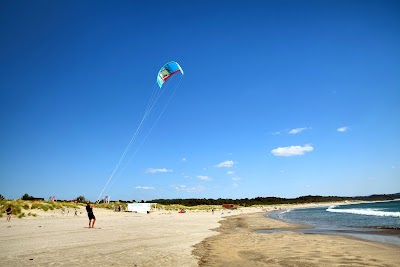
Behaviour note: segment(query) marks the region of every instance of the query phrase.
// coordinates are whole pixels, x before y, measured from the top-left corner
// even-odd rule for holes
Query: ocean
[[[304,233],[341,234],[349,235],[360,238],[375,241],[400,245],[400,200],[395,201],[375,202],[367,202],[338,205],[322,206],[314,208],[297,209],[280,211],[275,211],[267,215],[269,217],[289,222],[311,225],[314,228],[297,230]]]

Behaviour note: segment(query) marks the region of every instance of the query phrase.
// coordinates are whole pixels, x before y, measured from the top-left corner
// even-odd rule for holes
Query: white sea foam
[[[282,218],[282,215],[288,212],[292,211],[292,209],[287,209],[289,210],[285,210],[281,212],[278,216],[280,218]]]
[[[325,210],[329,212],[343,213],[347,213],[363,215],[377,216],[384,217],[400,217],[400,212],[390,212],[384,211],[381,209],[335,209],[334,205],[332,208],[332,206]]]

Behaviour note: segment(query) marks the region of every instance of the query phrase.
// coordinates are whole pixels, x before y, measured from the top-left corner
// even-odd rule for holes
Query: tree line
[[[387,194],[364,196],[349,197],[331,196],[314,196],[310,195],[293,198],[267,197],[263,197],[235,199],[225,199],[221,198],[215,199],[210,198],[208,199],[205,198],[201,199],[194,198],[184,199],[156,199],[145,202],[147,203],[156,203],[160,204],[165,205],[177,204],[186,206],[209,205],[214,205],[233,204],[246,207],[256,205],[270,205],[287,204],[310,203],[335,202],[346,201],[353,201],[357,200],[368,201],[376,201],[391,200],[400,199],[400,192],[395,194]]]
[[[269,205],[288,204],[311,203],[336,202],[345,201],[379,201],[400,199],[400,192],[395,194],[376,194],[368,196],[343,197],[337,196],[328,196],[310,195],[293,198],[267,197],[245,198],[239,199],[219,198],[217,199],[207,198],[169,199],[155,199],[146,201],[142,200],[138,202],[142,203],[156,203],[164,205],[171,205],[176,204],[185,206],[214,205],[233,204],[246,207],[256,205]],[[84,203],[88,200],[82,195],[72,200],[78,203]],[[31,200],[38,199],[26,193],[20,198],[23,200]],[[119,202],[126,203],[130,203],[137,202],[134,200],[119,200]],[[5,199],[0,193],[0,200],[5,200]],[[66,200],[57,200],[56,201],[62,202]],[[102,199],[100,203],[105,202]]]

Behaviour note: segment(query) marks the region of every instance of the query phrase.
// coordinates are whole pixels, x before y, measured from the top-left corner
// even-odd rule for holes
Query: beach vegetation
[[[22,213],[19,213],[17,217],[20,219],[26,216],[24,212],[20,212]]]
[[[0,205],[1,213],[5,212],[8,207],[11,207],[12,209],[12,213],[13,215],[17,215],[17,214],[21,213],[22,208],[21,207],[21,202],[19,201],[15,201],[11,200],[13,201],[1,201]]]
[[[216,211],[221,209],[221,206],[217,205],[206,205],[188,206],[175,204],[167,205],[163,205],[157,204],[156,207],[157,210],[176,211],[182,210],[191,211],[206,211],[208,212],[213,210]]]
[[[78,207],[77,203],[71,202],[65,202],[61,205],[64,207],[71,208],[78,208]]]
[[[100,203],[96,205],[96,207],[101,208],[109,209],[111,210],[115,210],[116,207],[120,207],[121,209],[121,211],[127,210],[127,208],[128,204],[126,202],[122,202],[116,201],[117,202],[104,203]]]
[[[3,195],[0,194],[0,200],[4,200],[5,199]]]
[[[44,211],[48,211],[50,209],[54,209],[51,205],[45,202],[33,202],[31,206],[31,209],[42,209]]]
[[[322,196],[316,195],[314,196],[310,195],[293,198],[267,197],[263,197],[235,199],[224,199],[220,198],[216,199],[192,199],[157,199],[146,201],[146,203],[157,203],[161,205],[182,205],[187,207],[191,207],[205,205],[209,206],[210,205],[222,206],[224,204],[233,204],[237,206],[247,207],[260,206],[287,204],[321,203],[328,202],[360,201],[375,201],[392,200],[400,198],[400,192],[395,194],[372,195],[368,196],[347,197],[331,196]]]
[[[30,212],[27,214],[28,216],[37,217],[37,214],[35,213]]]
[[[52,210],[55,209],[60,209],[64,206],[60,203],[55,201],[47,201],[47,202],[50,206],[51,204]]]
[[[33,202],[31,206],[31,209],[41,209],[42,205],[42,203],[38,202]]]

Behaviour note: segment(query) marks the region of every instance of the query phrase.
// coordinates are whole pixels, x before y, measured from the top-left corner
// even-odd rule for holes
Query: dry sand
[[[94,229],[88,229],[88,221],[85,208],[81,207],[78,211],[78,216],[74,216],[74,210],[70,209],[69,214],[62,215],[60,210],[44,211],[33,210],[32,212],[38,213],[38,217],[27,217],[20,219],[13,217],[8,224],[5,217],[0,219],[0,266],[111,266],[198,266],[198,258],[192,254],[193,246],[208,237],[219,233],[210,230],[219,227],[219,222],[223,216],[240,213],[240,211],[222,214],[216,211],[214,215],[210,212],[188,212],[184,214],[156,212],[148,214],[142,214],[123,212],[115,212],[108,210],[94,208],[94,213],[97,219]],[[247,209],[243,213],[255,211],[254,209]]]
[[[75,211],[71,208],[68,216],[60,211],[37,212],[39,217],[13,218],[8,224],[5,217],[0,219],[0,266],[158,266],[227,266],[400,266],[400,246],[394,246],[348,238],[341,236],[310,235],[292,232],[268,233],[255,233],[253,229],[291,228],[296,226],[263,217],[264,213],[260,209],[252,208],[229,212],[189,212],[184,214],[156,212],[148,214],[117,212],[95,208],[94,212],[97,218],[95,229],[87,229],[88,221],[84,207],[78,210],[78,216],[73,216]]]
[[[264,217],[265,213],[255,213],[231,217],[221,222],[221,226],[217,230],[221,234],[208,238],[196,246],[194,254],[200,257],[200,266],[227,266],[231,267],[238,266],[243,267],[272,266],[286,266],[290,267],[299,266],[357,266],[361,267],[370,266],[400,267],[400,246],[372,242],[339,235],[304,234],[290,230],[304,227]],[[258,229],[286,229],[287,231],[280,232],[260,233],[254,231]]]

